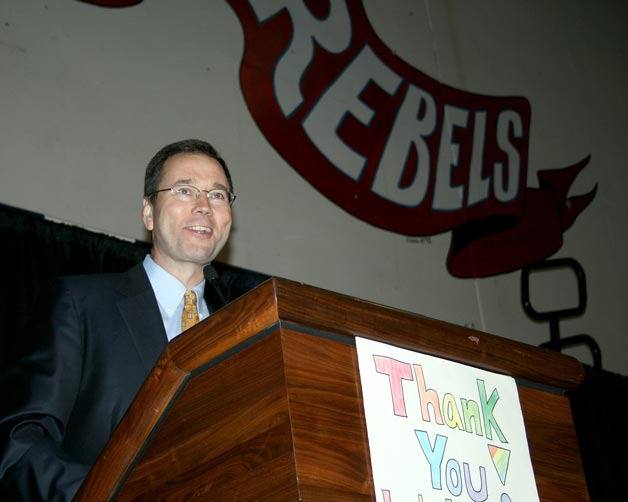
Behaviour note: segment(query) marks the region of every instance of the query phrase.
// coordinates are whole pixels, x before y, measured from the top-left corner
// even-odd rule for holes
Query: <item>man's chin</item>
[[[198,256],[193,256],[189,257],[188,261],[196,264],[202,267],[212,262],[214,255],[212,254],[208,254],[204,255]]]
[[[204,266],[212,262],[215,257],[218,253],[216,249],[212,247],[212,250],[204,250],[197,253],[190,253],[188,256],[189,261],[197,264],[200,266]]]

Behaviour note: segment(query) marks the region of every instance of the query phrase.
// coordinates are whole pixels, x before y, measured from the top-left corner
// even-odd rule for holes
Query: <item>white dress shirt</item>
[[[155,294],[159,307],[167,337],[169,341],[181,333],[181,320],[184,303],[184,295],[186,288],[179,280],[168,272],[155,262],[148,253],[143,262],[143,265]],[[206,319],[209,315],[209,311],[204,298],[205,279],[196,285],[191,289],[196,293],[197,301],[197,308],[200,320]]]

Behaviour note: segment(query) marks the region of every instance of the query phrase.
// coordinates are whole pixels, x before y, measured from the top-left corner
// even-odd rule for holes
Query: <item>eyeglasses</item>
[[[210,205],[215,206],[230,206],[235,201],[236,195],[225,189],[202,190],[194,186],[180,184],[168,188],[157,190],[148,194],[148,198],[160,192],[170,192],[178,200],[184,202],[193,202],[198,201],[201,195],[205,195]]]

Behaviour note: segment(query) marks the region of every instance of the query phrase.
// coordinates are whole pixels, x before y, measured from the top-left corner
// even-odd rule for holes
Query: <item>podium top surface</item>
[[[194,372],[211,360],[264,331],[279,326],[298,326],[299,330],[320,336],[329,337],[352,344],[356,335],[515,377],[520,383],[536,386],[545,386],[562,391],[573,390],[583,383],[585,374],[582,364],[572,357],[501,337],[467,328],[280,278],[270,278],[259,286],[217,312],[170,343],[167,350],[174,364],[183,371]],[[206,336],[197,336],[202,331]]]

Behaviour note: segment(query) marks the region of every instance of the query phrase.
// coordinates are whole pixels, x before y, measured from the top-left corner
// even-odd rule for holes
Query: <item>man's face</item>
[[[210,205],[208,199],[204,196],[193,202],[185,202],[178,200],[169,192],[159,192],[152,203],[144,199],[142,218],[147,230],[152,231],[153,243],[152,255],[154,260],[169,272],[190,264],[204,265],[212,261],[223,247],[228,238],[232,221],[230,205]],[[188,184],[203,190],[219,188],[229,189],[229,184],[222,168],[217,161],[203,154],[180,153],[171,157],[164,164],[159,189],[172,187],[177,184]]]

